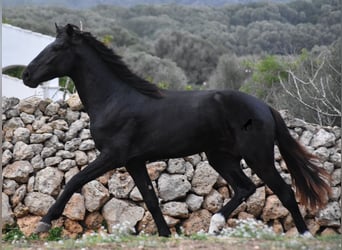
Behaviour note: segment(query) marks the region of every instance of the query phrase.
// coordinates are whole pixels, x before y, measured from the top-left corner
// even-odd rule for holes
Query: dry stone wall
[[[89,117],[82,109],[82,105],[77,97],[73,97],[66,102],[52,102],[35,98],[20,100],[13,98],[3,98],[2,131],[2,217],[3,225],[17,223],[22,231],[27,235],[32,233],[37,223],[55,201],[67,182],[98,155],[94,142],[91,137],[89,127]],[[228,185],[208,163],[203,153],[182,158],[159,161],[147,164],[147,169],[159,198],[162,211],[170,227],[174,231],[182,227],[185,234],[191,234],[203,230],[207,232],[212,214],[218,211],[232,196],[232,192]],[[54,226],[63,226],[65,235],[75,236],[86,231],[97,230],[104,224],[111,233],[118,223],[127,223],[139,232],[156,233],[156,228],[152,219],[133,180],[123,167],[109,172],[83,186],[79,192],[74,194],[64,210],[62,218],[54,222]],[[312,234],[341,233],[341,141],[340,128],[322,127],[293,118],[287,112],[282,112],[292,135],[313,152],[321,158],[323,167],[332,175],[332,195],[326,208],[316,213],[300,207]],[[290,215],[277,198],[247,166],[242,162],[243,171],[249,176],[258,187],[255,193],[235,211],[228,221],[226,226],[234,226],[237,219],[253,218],[264,221],[278,232],[295,233],[296,229]],[[275,148],[275,165],[287,183],[291,185],[291,178],[277,148]]]

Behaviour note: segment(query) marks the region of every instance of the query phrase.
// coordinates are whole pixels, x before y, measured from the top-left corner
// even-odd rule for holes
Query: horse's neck
[[[90,116],[91,115],[98,113],[99,110],[103,110],[108,104],[110,99],[123,102],[125,100],[124,96],[128,94],[132,95],[132,91],[129,87],[113,74],[101,60],[93,59],[83,59],[80,63],[76,68],[73,73],[71,77],[75,83],[76,88],[81,100]]]

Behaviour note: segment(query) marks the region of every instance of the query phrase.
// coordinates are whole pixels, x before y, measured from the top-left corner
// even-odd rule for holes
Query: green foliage
[[[250,94],[254,95],[263,100],[273,105],[277,102],[281,89],[281,85],[279,83],[279,78],[283,79],[287,79],[287,74],[286,69],[287,65],[280,59],[282,58],[272,55],[267,55],[255,62],[247,62],[246,65],[251,68],[252,72],[253,72],[250,80],[245,83],[240,89],[240,90]]]
[[[61,77],[60,79],[59,77],[59,82],[60,90],[70,94],[72,94],[76,92],[76,88],[73,81],[68,77]]]
[[[268,55],[254,65],[254,71],[252,77],[253,81],[262,84],[267,85],[265,86],[269,88],[272,87],[275,83],[279,82],[279,77],[283,79],[287,77],[287,73],[286,73],[284,65],[273,55]]]
[[[54,227],[49,230],[47,240],[50,241],[58,241],[62,239],[62,231],[63,231],[62,227]]]
[[[24,237],[24,235],[22,231],[21,231],[17,225],[12,226],[6,225],[5,228],[4,232],[2,240],[3,239],[5,241],[14,241],[19,240]]]
[[[16,78],[20,79],[22,78],[22,74],[25,68],[24,66],[14,66],[16,67],[12,67],[4,70],[3,71],[2,73]]]

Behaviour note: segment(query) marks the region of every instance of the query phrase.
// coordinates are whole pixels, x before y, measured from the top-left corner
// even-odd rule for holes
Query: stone
[[[80,133],[79,134],[80,139],[84,140],[89,139],[93,138],[92,137],[90,131],[90,129],[82,129]]]
[[[335,169],[332,174],[331,179],[331,184],[332,186],[336,186],[341,183],[341,168],[337,169]]]
[[[9,97],[2,96],[2,112],[5,112],[15,106],[20,102],[20,99],[13,97],[7,98]]]
[[[194,168],[192,164],[188,163],[187,163],[185,167],[186,167],[186,169],[184,175],[187,177],[188,181],[191,181],[193,177],[194,173]]]
[[[125,223],[128,228],[134,228],[138,221],[140,221],[143,217],[145,212],[144,208],[135,205],[126,201],[121,200],[113,198],[105,204],[102,210],[103,217],[104,217],[107,223],[109,233],[113,233],[115,230],[115,226]]]
[[[143,198],[138,188],[137,187],[136,185],[132,190],[129,195],[129,198],[134,201],[143,201]],[[154,189],[154,191],[158,197],[158,190],[157,185],[155,181],[152,181],[152,185]]]
[[[203,208],[204,208],[213,213],[216,213],[222,207],[223,203],[223,198],[221,194],[217,191],[214,189],[213,188],[209,194],[205,196],[203,204]]]
[[[264,188],[263,186],[256,189],[256,192],[249,197],[246,202],[247,207],[246,211],[251,214],[254,215],[255,218],[258,218],[260,215],[265,205],[265,201],[266,197],[265,186]]]
[[[35,233],[36,227],[40,220],[41,220],[41,216],[31,215],[29,215],[22,218],[18,218],[17,221],[19,228],[23,234],[27,237],[28,237],[34,233]]]
[[[50,116],[56,115],[60,107],[60,105],[59,104],[55,102],[52,102],[46,106],[44,113],[45,115]]]
[[[83,105],[78,95],[79,94],[74,94],[70,96],[67,101],[66,101],[68,105],[72,111],[78,111],[83,109]]]
[[[320,224],[314,219],[309,219],[305,221],[307,226],[309,230],[312,235],[316,235],[316,234],[320,229]]]
[[[81,143],[81,139],[79,138],[74,138],[71,140],[66,142],[64,148],[66,151],[70,151],[72,152],[78,150],[78,146],[79,147]]]
[[[13,143],[15,143],[19,141],[21,141],[27,144],[28,143],[29,143],[30,136],[31,132],[29,129],[21,127],[15,129],[13,135]]]
[[[17,161],[7,166],[3,169],[2,175],[6,178],[15,180],[17,182],[22,183],[26,183],[28,180],[30,174],[33,173],[33,168],[29,161]]]
[[[192,164],[192,166],[196,166],[201,160],[201,156],[199,154],[195,154],[195,155],[188,156],[184,158],[186,161]]]
[[[65,140],[69,140],[76,137],[80,131],[84,128],[85,124],[82,120],[76,120],[70,125],[69,129],[65,134]]]
[[[168,164],[167,171],[171,174],[184,174],[186,170],[185,165],[186,162],[185,161],[183,158],[178,158],[176,159],[169,159]]]
[[[89,213],[86,217],[85,222],[86,227],[89,229],[97,230],[101,227],[104,220],[104,219],[100,212],[96,211],[96,212]]]
[[[320,235],[323,237],[332,236],[337,236],[338,233],[333,229],[331,228],[327,228],[323,230]]]
[[[108,182],[108,184],[109,192],[115,196],[113,197],[120,198],[128,198],[129,194],[133,188],[135,184],[134,185],[134,181],[128,172],[120,173],[122,172],[115,172],[111,177]]]
[[[3,125],[3,129],[4,131],[12,129],[13,130],[14,130],[20,127],[24,127],[25,125],[22,120],[18,117],[15,117],[11,118],[12,119],[6,121]]]
[[[95,143],[92,139],[88,139],[83,141],[82,141],[80,145],[79,146],[79,150],[85,151],[95,149]]]
[[[318,156],[321,161],[324,162],[328,160],[330,155],[330,151],[325,147],[320,147],[318,148],[314,151],[314,155]]]
[[[77,165],[80,166],[86,165],[88,162],[88,158],[86,153],[82,151],[76,151],[74,152],[75,156],[75,160]]]
[[[311,146],[315,148],[322,147],[322,146],[327,147],[333,146],[334,143],[336,138],[334,134],[329,132],[322,128],[318,130],[318,131],[316,134],[315,133],[311,142]]]
[[[176,175],[162,174],[158,180],[158,189],[160,198],[164,201],[168,201],[177,199],[185,197],[187,193],[191,189],[191,185],[190,183],[184,175],[174,174]]]
[[[34,114],[34,113],[38,107],[39,103],[40,103],[41,99],[37,97],[28,97],[30,98],[22,99],[20,102],[18,106],[20,112],[24,112],[30,114]]]
[[[35,155],[31,160],[30,162],[34,170],[35,171],[39,170],[45,167],[44,161],[43,160],[41,156],[39,155]]]
[[[60,142],[57,136],[55,135],[51,135],[53,136],[49,139],[45,141],[44,146],[47,147],[56,148],[54,149],[60,150],[64,149],[64,144]]]
[[[46,167],[38,172],[35,179],[35,184],[34,189],[40,192],[40,193],[47,194],[53,196],[54,196],[58,195],[61,188],[61,184],[64,176],[62,171],[52,167]]]
[[[6,195],[10,196],[14,194],[19,185],[18,184],[16,181],[9,179],[4,179],[3,182],[2,193],[3,191]],[[4,177],[6,178],[5,175]]]
[[[339,168],[341,168],[341,154],[336,152],[330,155],[330,159],[329,159],[334,165],[335,166]]]
[[[204,209],[193,212],[189,217],[189,218],[184,221],[183,226],[184,230],[184,234],[188,236],[191,235],[195,234],[201,231],[207,232],[209,228],[211,218],[211,214],[208,210]]]
[[[21,141],[17,141],[19,142],[15,143],[13,151],[13,156],[14,160],[28,160],[30,159],[35,155],[31,145],[27,145],[27,144]]]
[[[13,156],[12,152],[10,150],[6,149],[6,150],[2,152],[2,166],[5,166],[6,165],[12,160]]]
[[[2,193],[2,211],[1,209],[2,215],[1,223],[2,225],[2,230],[6,225],[6,224],[10,225],[14,224],[13,213],[10,205],[8,196],[4,193]]]
[[[34,153],[34,155],[38,155],[41,154],[41,153],[43,149],[44,148],[42,144],[31,144],[29,145]]]
[[[146,234],[152,235],[157,233],[158,232],[157,227],[150,212],[148,211],[146,211],[143,217],[138,223],[137,228],[138,232],[142,232]]]
[[[283,227],[280,221],[276,219],[277,220],[274,220],[272,225],[273,231],[277,234],[282,234],[284,231]]]
[[[75,157],[75,153],[74,152],[70,152],[65,150],[59,150],[56,154],[56,156],[58,156],[64,159],[73,159]]]
[[[44,160],[45,165],[48,166],[55,166],[59,164],[62,160],[62,158],[57,156],[53,157],[49,157]]]
[[[78,173],[79,173],[79,171],[78,167],[74,167],[72,168],[68,171],[66,172],[64,176],[65,180],[65,184],[70,181],[70,179]]]
[[[109,192],[101,183],[96,180],[94,180],[84,185],[82,189],[82,193],[85,199],[85,205],[86,209],[90,212],[93,212],[98,210],[108,201],[109,197],[110,197]]]
[[[34,190],[35,176],[31,176],[28,181],[27,184],[27,192],[33,192]]]
[[[305,130],[300,137],[299,141],[302,145],[307,146],[309,146],[311,141],[313,137],[313,133],[307,130]]]
[[[211,190],[216,182],[219,175],[207,162],[200,162],[197,166],[193,176],[191,186],[192,186],[192,190],[198,195],[208,195]]]
[[[272,195],[268,197],[267,197],[266,201],[265,208],[264,208],[261,216],[263,220],[267,222],[273,219],[277,219],[286,217],[288,214],[289,213],[287,209],[284,207],[283,206],[281,202],[276,195]]]
[[[35,116],[31,114],[28,114],[24,112],[21,112],[23,113],[19,113],[21,114],[19,115],[21,119],[24,123],[25,124],[32,124],[34,122],[35,118]]]
[[[69,170],[75,166],[76,166],[76,161],[74,160],[68,159],[67,159],[63,160],[63,161],[59,163],[58,168],[59,169],[65,172]]]
[[[55,200],[52,196],[38,192],[31,192],[33,193],[28,193],[24,200],[24,204],[29,208],[30,213],[35,215],[44,216],[47,212],[50,207],[54,204]]]
[[[52,128],[56,130],[67,131],[69,129],[69,125],[68,124],[65,120],[60,119],[52,121],[49,125],[52,127]]]
[[[30,142],[31,144],[38,143],[42,143],[49,139],[53,136],[51,133],[43,133],[39,134],[32,134],[30,137]]]
[[[167,164],[163,161],[156,161],[158,162],[153,162],[146,165],[146,166],[149,176],[151,179],[153,181],[158,179],[163,171],[167,168]]]
[[[64,208],[63,215],[72,220],[76,220],[76,221],[84,219],[86,210],[85,205],[84,197],[82,195],[78,193],[74,193],[66,205],[65,210]]]
[[[182,202],[172,201],[161,205],[161,209],[163,214],[178,218],[187,218],[189,215],[188,207],[186,203]]]
[[[24,198],[26,194],[26,185],[24,184],[20,186],[15,192],[11,198],[11,202],[13,207],[17,206]]]
[[[41,153],[41,157],[44,159],[48,157],[50,157],[54,156],[54,155],[57,151],[58,150],[54,147],[44,147]]]
[[[332,190],[330,198],[329,196],[330,200],[337,201],[341,198],[341,186],[336,186],[338,187],[332,187]]]
[[[328,203],[326,207],[318,212],[317,219],[318,223],[322,226],[331,226],[336,227],[341,226],[341,208],[339,202],[335,201]]]
[[[8,150],[12,151],[14,146],[12,145],[13,144],[7,141],[4,141],[2,144],[2,150],[5,151],[3,150]]]
[[[72,238],[76,238],[78,235],[79,234],[83,232],[83,227],[76,221],[72,220],[68,218],[67,218],[64,223],[65,230],[69,233],[71,233],[67,235]]]
[[[69,107],[66,112],[66,113],[65,117],[68,123],[69,124],[70,124],[75,121],[79,119],[80,115],[80,112],[76,111],[72,111]]]
[[[21,203],[20,203],[14,208],[13,213],[15,218],[21,218],[28,215],[29,214],[29,210],[28,207],[27,207]]]
[[[201,196],[199,196],[194,194],[190,194],[186,197],[186,201],[185,201],[188,206],[189,210],[194,211],[196,211],[200,209],[204,200],[205,199]]]

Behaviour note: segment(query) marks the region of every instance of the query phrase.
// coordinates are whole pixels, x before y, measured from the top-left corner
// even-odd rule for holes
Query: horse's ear
[[[56,32],[58,35],[61,31],[61,28],[56,24],[58,23],[55,23]]]

